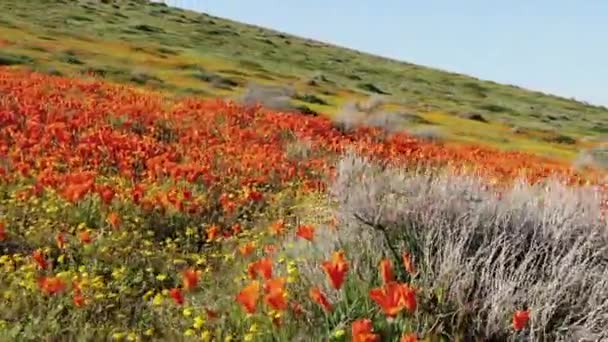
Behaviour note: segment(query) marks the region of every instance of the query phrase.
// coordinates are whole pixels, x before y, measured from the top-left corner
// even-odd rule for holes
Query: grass
[[[55,1],[51,9],[37,1],[28,0],[17,2],[4,2],[1,8],[5,14],[4,21],[13,25],[3,25],[0,31],[4,37],[12,37],[3,44],[4,63],[29,65],[38,70],[51,70],[56,73],[75,75],[90,67],[124,70],[128,76],[134,65],[145,64],[158,78],[153,82],[110,72],[104,74],[111,80],[122,82],[135,82],[154,89],[178,93],[202,94],[208,97],[241,95],[247,82],[270,83],[281,86],[292,83],[298,92],[315,101],[302,103],[315,112],[331,116],[339,110],[344,102],[374,94],[388,95],[401,104],[399,110],[421,114],[439,111],[451,116],[473,113],[484,116],[490,123],[530,129],[530,134],[514,140],[525,142],[501,145],[496,139],[486,140],[471,130],[464,130],[450,121],[436,123],[450,140],[465,141],[509,148],[515,147],[534,153],[547,153],[562,157],[574,158],[569,147],[548,142],[541,137],[543,131],[552,130],[577,140],[587,136],[600,136],[607,125],[608,109],[519,88],[378,57],[204,14],[137,1],[97,3]],[[212,84],[198,81],[191,72],[181,69],[179,65],[192,65],[218,77]],[[243,81],[232,82],[225,70],[241,74]],[[513,137],[506,132],[499,140],[510,141]],[[65,55],[64,51],[78,51],[83,54]]]

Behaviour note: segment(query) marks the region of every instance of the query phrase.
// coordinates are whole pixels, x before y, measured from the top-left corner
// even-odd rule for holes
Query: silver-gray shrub
[[[375,266],[382,255],[391,255],[388,245],[399,252],[407,249],[413,253],[420,273],[416,281],[419,287],[433,290],[444,289],[446,298],[458,309],[451,314],[462,323],[467,336],[501,340],[512,334],[510,320],[515,310],[526,308],[531,310],[530,326],[526,333],[529,340],[603,340],[608,338],[608,224],[600,215],[600,195],[596,189],[568,187],[555,178],[534,186],[519,180],[500,196],[485,186],[481,178],[473,176],[457,176],[448,172],[431,172],[420,170],[407,170],[381,166],[348,152],[338,164],[338,172],[331,191],[337,205],[337,213],[341,226],[340,242],[359,252],[350,256],[354,263]]]

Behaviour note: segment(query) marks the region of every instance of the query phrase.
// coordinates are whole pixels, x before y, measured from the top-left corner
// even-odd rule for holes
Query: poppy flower
[[[255,244],[251,241],[239,246],[239,252],[242,254],[240,255],[246,256],[252,253],[255,249]]]
[[[140,204],[141,201],[144,196],[145,192],[145,190],[143,186],[138,184],[133,188],[131,192],[132,200],[135,204]]]
[[[182,278],[183,288],[186,290],[190,290],[196,288],[198,284],[199,278],[199,273],[193,269],[190,268],[185,270],[182,273]]]
[[[400,340],[400,342],[418,342],[418,339],[417,334],[413,333],[410,333],[403,335]]]
[[[176,304],[181,305],[183,305],[185,301],[185,299],[182,290],[178,288],[171,288],[169,292],[170,296]]]
[[[285,310],[288,308],[287,295],[285,291],[285,278],[274,278],[266,281],[264,285],[264,289],[266,293],[265,298],[265,302],[275,310]]]
[[[378,335],[373,333],[373,326],[371,320],[367,319],[360,319],[353,322],[351,327],[352,341],[355,342],[379,342],[380,338]]]
[[[89,244],[92,242],[92,238],[90,233],[88,230],[84,230],[80,232],[79,233],[79,238],[82,244]]]
[[[331,312],[332,310],[332,305],[327,298],[323,292],[317,287],[314,287],[309,290],[309,295],[313,301],[314,301],[319,305],[320,305],[325,312]]]
[[[410,312],[415,311],[417,305],[415,293],[415,290],[407,284],[403,283],[390,282],[381,287],[370,290],[369,297],[377,303],[388,317],[394,317],[405,308]]]
[[[55,239],[57,246],[59,249],[63,249],[65,248],[65,244],[66,242],[64,233],[60,232],[56,234]]]
[[[72,299],[75,306],[79,308],[84,306],[85,304],[85,297],[82,295],[81,291],[75,291]]]
[[[388,259],[383,259],[380,263],[380,271],[382,280],[384,284],[386,284],[392,281],[394,281],[394,275],[391,261]]]
[[[414,275],[416,272],[416,270],[414,264],[412,260],[411,254],[408,252],[403,252],[402,255],[403,264],[405,269],[410,275]]]
[[[218,237],[219,233],[219,228],[217,225],[213,225],[206,229],[207,239],[207,241],[211,241],[216,239]]]
[[[33,251],[32,256],[33,260],[35,261],[38,267],[42,270],[43,270],[47,269],[48,265],[48,263],[43,253],[40,249]]]
[[[2,222],[0,222],[0,241],[4,241],[5,240],[7,235],[5,227],[5,224]]]
[[[345,259],[343,251],[333,252],[332,259],[329,261],[324,261],[321,265],[329,279],[331,284],[334,289],[339,290],[344,282],[345,280],[346,274],[349,270],[349,266]]]
[[[254,190],[250,192],[249,193],[248,198],[253,201],[256,202],[262,201],[264,196],[263,195],[261,192]]]
[[[109,205],[112,201],[115,195],[114,191],[111,187],[107,186],[101,186],[99,190],[99,195],[102,201],[105,205]]]
[[[239,223],[235,223],[231,228],[233,235],[237,235],[241,233],[242,231],[242,227]]]
[[[286,230],[285,228],[285,224],[283,220],[278,220],[276,221],[270,225],[269,230],[272,235],[282,235],[284,234]]]
[[[38,285],[42,292],[48,295],[52,295],[57,294],[64,291],[66,287],[65,282],[61,278],[57,277],[42,277],[38,279]]]
[[[121,223],[121,220],[119,215],[115,212],[110,212],[112,213],[108,214],[107,221],[113,229],[118,229]]]
[[[264,246],[264,252],[267,254],[274,254],[277,250],[278,249],[276,245],[272,244],[267,244],[269,245]]]
[[[236,297],[236,301],[241,304],[245,311],[251,314],[255,312],[258,299],[260,295],[259,293],[260,289],[260,283],[257,281],[253,281],[240,292]]]
[[[523,330],[525,328],[530,317],[530,313],[529,310],[517,310],[513,315],[512,323],[514,330],[519,331]]]
[[[272,261],[269,257],[265,257],[257,261],[250,263],[248,266],[248,274],[251,279],[255,279],[257,275],[261,275],[265,280],[272,278]]]
[[[305,239],[309,241],[313,241],[314,237],[315,230],[313,226],[309,225],[299,225],[296,232],[296,235],[301,238]]]

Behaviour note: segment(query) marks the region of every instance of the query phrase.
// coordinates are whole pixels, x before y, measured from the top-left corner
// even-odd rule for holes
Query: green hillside
[[[296,90],[295,104],[312,112],[333,115],[345,102],[377,94],[384,95],[388,101],[387,108],[396,115],[416,115],[420,117],[414,124],[436,125],[441,127],[446,139],[464,142],[483,143],[507,149],[515,149],[571,159],[580,151],[582,137],[597,137],[608,132],[608,109],[528,90],[379,57],[221,18],[144,1],[115,1],[21,0],[0,2],[0,65],[25,65],[40,71],[56,74],[94,74],[114,81],[138,84],[176,94],[235,98],[244,92],[250,82],[288,86]]]

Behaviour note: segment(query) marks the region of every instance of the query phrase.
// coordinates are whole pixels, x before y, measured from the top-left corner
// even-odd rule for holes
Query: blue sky
[[[588,101],[597,104],[608,105],[608,0],[482,0],[374,0],[172,0],[167,0],[168,4],[205,12],[218,16],[257,25],[397,59],[492,80]]]

